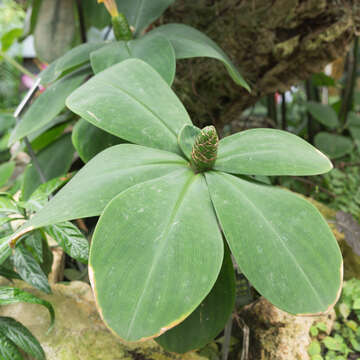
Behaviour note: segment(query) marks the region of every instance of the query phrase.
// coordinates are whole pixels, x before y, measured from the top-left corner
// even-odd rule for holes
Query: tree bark
[[[185,23],[203,31],[221,46],[239,68],[241,72],[252,88],[251,94],[233,83],[223,67],[214,60],[206,59],[185,61],[178,66],[178,80],[175,84],[175,89],[185,103],[197,125],[215,124],[218,128],[231,122],[244,110],[265,95],[288,90],[292,86],[307,78],[312,74],[322,71],[325,65],[345,54],[351,44],[360,22],[360,0],[177,0],[173,6],[167,11],[160,21],[164,23],[175,22]]]

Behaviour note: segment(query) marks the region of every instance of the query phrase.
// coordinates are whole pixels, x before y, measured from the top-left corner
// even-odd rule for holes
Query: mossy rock
[[[344,280],[348,280],[352,278],[356,278],[360,279],[360,256],[357,255],[347,243],[345,239],[345,235],[338,230],[336,226],[336,210],[332,209],[321,203],[308,197],[309,201],[315,205],[327,221],[335,236],[339,244],[344,260]]]
[[[0,315],[13,317],[26,326],[37,338],[43,346],[48,360],[166,360],[170,359],[195,360],[203,360],[208,359],[193,352],[183,355],[169,354],[153,341],[132,344],[123,342],[105,328],[97,312],[90,286],[84,282],[76,281],[66,284],[57,284],[53,286],[51,295],[45,295],[21,281],[16,281],[15,285],[53,303],[56,315],[55,326],[48,335],[49,317],[47,310],[39,305],[21,303],[0,307]]]

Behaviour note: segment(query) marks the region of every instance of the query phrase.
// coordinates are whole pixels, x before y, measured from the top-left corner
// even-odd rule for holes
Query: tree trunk
[[[218,62],[209,59],[191,60],[178,66],[178,80],[175,84],[175,90],[182,98],[196,123],[201,126],[213,123],[219,128],[231,122],[245,109],[265,95],[288,90],[291,86],[307,78],[314,73],[322,71],[325,65],[338,58],[344,56],[352,41],[360,22],[360,0],[177,0],[159,21],[164,23],[175,22],[185,23],[203,31],[220,45],[239,68],[252,89],[251,95],[233,83],[223,67]]]

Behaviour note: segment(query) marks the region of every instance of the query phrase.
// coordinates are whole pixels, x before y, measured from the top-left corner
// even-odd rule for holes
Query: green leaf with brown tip
[[[169,330],[159,337],[154,340],[168,351],[179,353],[184,353],[196,349],[200,349],[214,339],[224,328],[234,308],[235,302],[235,275],[233,265],[230,254],[229,248],[225,251],[223,263],[219,276],[212,290],[192,314],[181,323],[175,327]]]
[[[155,337],[178,324],[193,312],[210,291],[218,276],[223,258],[223,243],[204,178],[202,174],[195,175],[191,170],[185,168],[167,176],[137,185],[123,192],[110,202],[100,218],[92,240],[89,264],[91,271],[92,284],[99,309],[106,324],[123,339],[133,341]]]
[[[270,129],[250,129],[224,138],[220,140],[217,160],[213,169],[235,174],[279,176],[284,175],[313,175],[325,173],[332,169],[332,164],[328,158],[318,150],[304,140],[297,136],[285,131]]]
[[[211,196],[218,218],[228,243],[240,269],[259,293],[279,308],[293,314],[323,313],[329,310],[336,302],[340,294],[342,282],[342,257],[337,242],[327,224],[316,208],[302,197],[286,190],[252,183],[228,174],[213,171],[205,173]]]

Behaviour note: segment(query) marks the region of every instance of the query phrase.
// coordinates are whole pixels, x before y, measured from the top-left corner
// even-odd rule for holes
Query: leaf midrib
[[[157,119],[158,119],[163,126],[173,135],[174,135],[176,140],[177,140],[177,136],[176,132],[167,125],[166,122],[161,119],[158,114],[157,114],[147,105],[141,101],[133,95],[124,89],[122,88],[120,88],[110,83],[106,83],[104,84],[110,86],[113,88],[125,94],[130,98],[134,100],[135,102],[139,104],[150,113]]]
[[[154,271],[157,266],[163,252],[165,248],[167,236],[172,226],[173,221],[178,213],[183,203],[184,198],[187,191],[195,180],[197,179],[197,175],[191,174],[190,173],[189,177],[180,193],[178,198],[172,210],[170,215],[169,220],[162,233],[160,237],[161,241],[159,245],[159,249],[154,258],[150,269],[146,278],[142,292],[138,299],[128,330],[127,335],[128,339],[133,327],[134,323],[141,307],[141,303],[143,302],[144,296],[150,284],[151,277]]]
[[[318,293],[312,284],[308,276],[305,272],[301,265],[297,260],[293,253],[291,251],[285,244],[277,230],[273,226],[265,216],[261,210],[257,208],[255,204],[242,192],[234,185],[232,181],[227,178],[227,176],[222,175],[222,177],[226,182],[230,184],[230,185],[254,210],[264,221],[268,226],[269,230],[274,233],[276,237],[279,241],[282,246],[289,255],[293,261],[293,262],[298,269],[303,275],[304,279],[305,279],[316,298],[321,307],[326,307],[328,304],[324,304]]]

